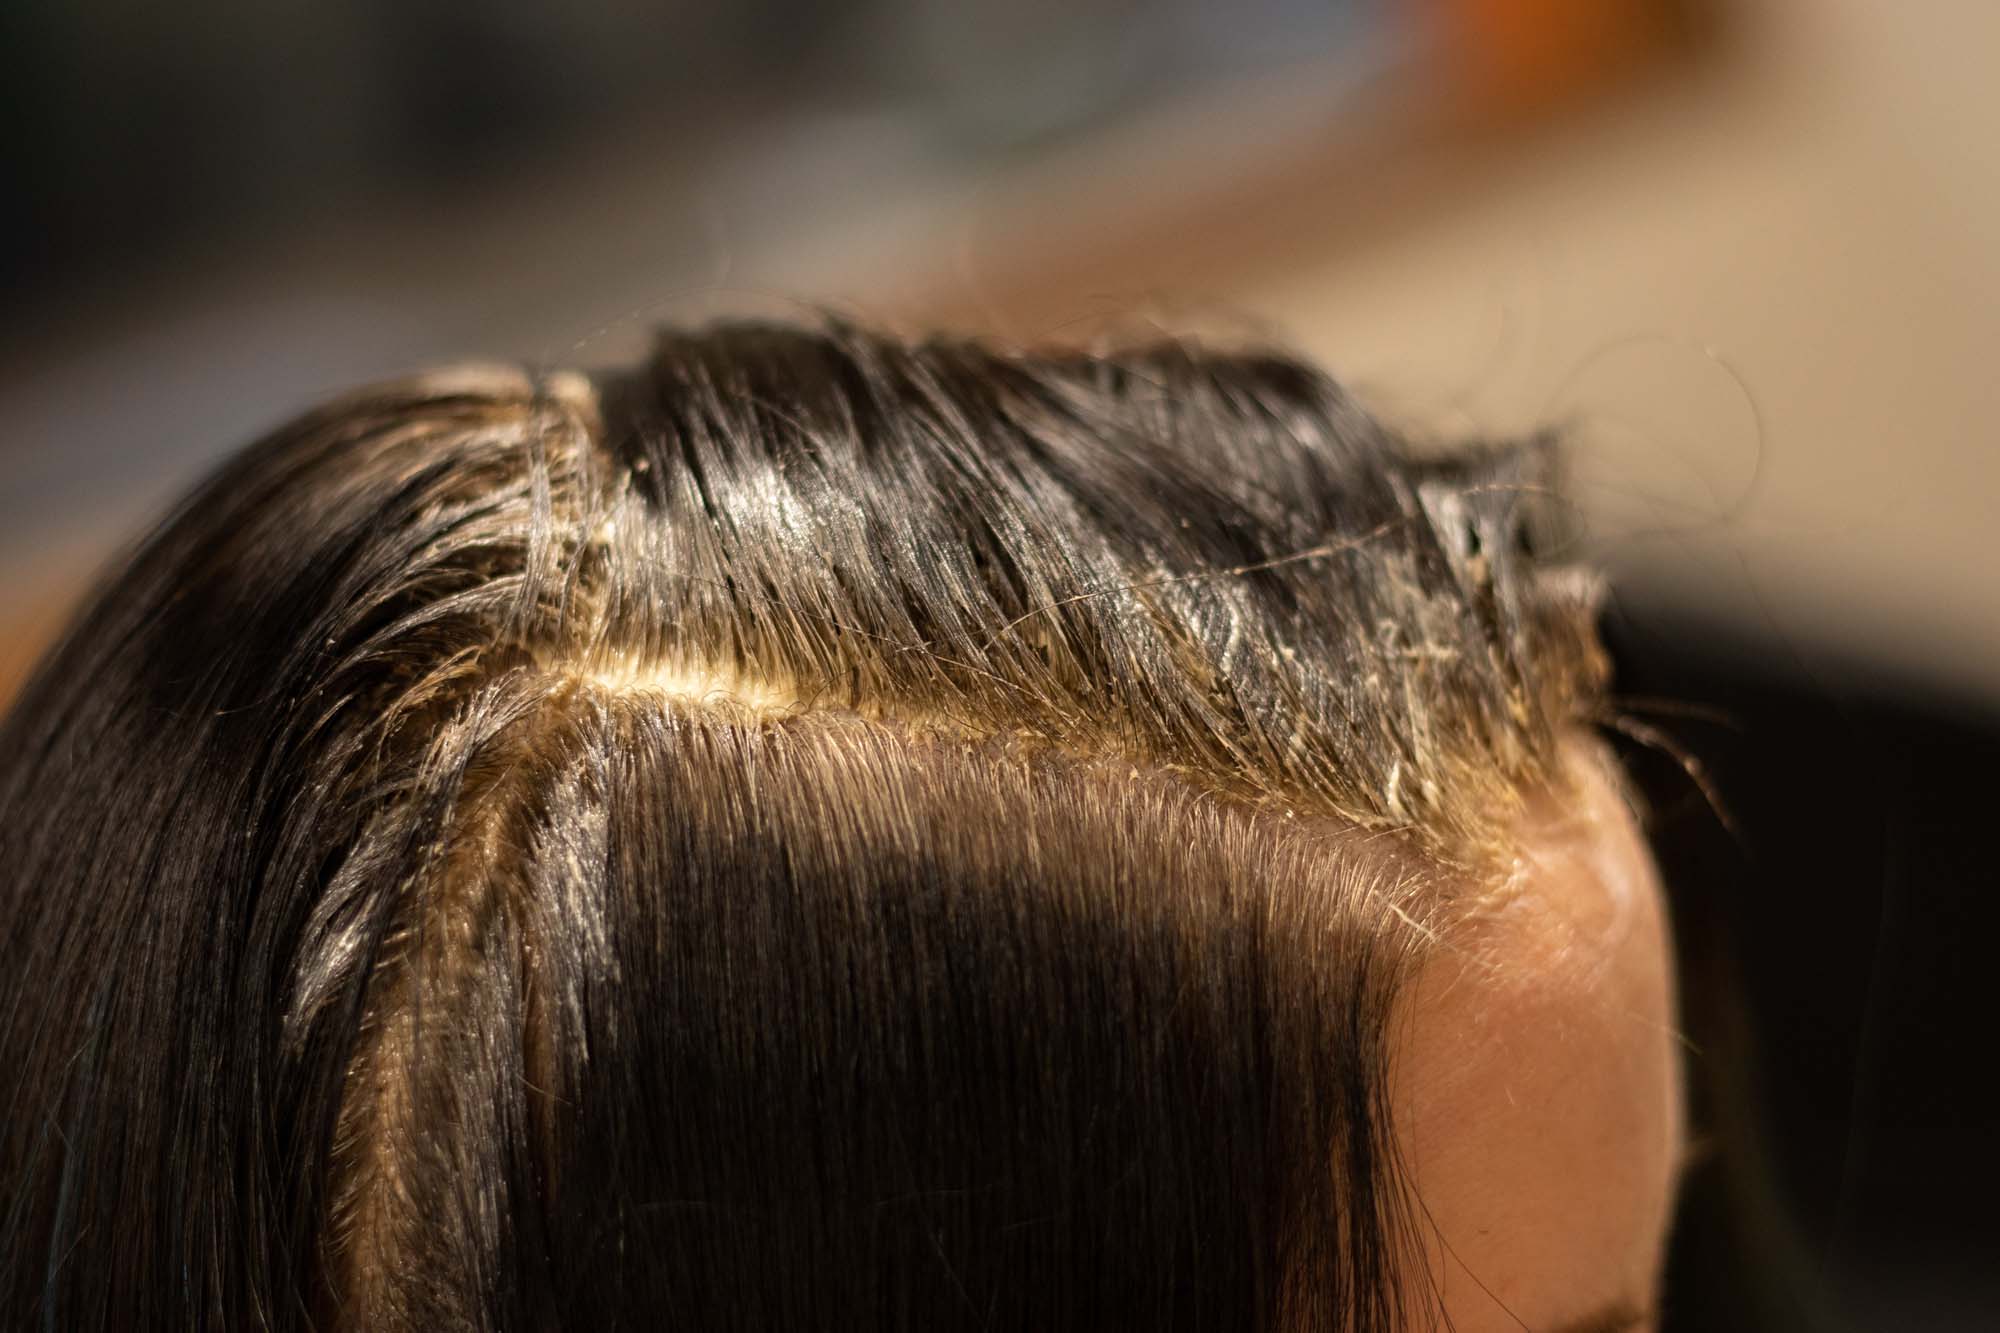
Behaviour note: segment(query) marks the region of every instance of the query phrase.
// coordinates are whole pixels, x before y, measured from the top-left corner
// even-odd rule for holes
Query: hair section
[[[314,412],[246,451],[186,502],[106,586],[0,728],[0,1056],[15,1075],[0,1134],[0,1322],[51,1327],[780,1327],[1389,1330],[1411,1312],[1411,1217],[1383,1107],[1389,1013],[1411,961],[1555,767],[1559,731],[1594,708],[1602,676],[1584,584],[1538,570],[1530,539],[1548,486],[1546,449],[1463,450],[1424,462],[1320,374],[1289,359],[1170,343],[1093,353],[1016,353],[957,339],[910,344],[837,325],[733,325],[663,337],[649,365],[614,379],[469,370],[378,388]]]

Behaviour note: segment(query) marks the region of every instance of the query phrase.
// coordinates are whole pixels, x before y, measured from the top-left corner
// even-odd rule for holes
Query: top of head
[[[364,657],[397,652],[396,632],[430,642],[457,633],[443,677],[399,682],[397,710],[518,671],[768,716],[837,709],[964,737],[1014,736],[1061,751],[1159,767],[1202,787],[1375,830],[1399,829],[1448,859],[1474,861],[1551,771],[1554,736],[1593,708],[1604,668],[1593,639],[1594,585],[1572,572],[1537,570],[1527,538],[1548,516],[1550,452],[1542,442],[1421,461],[1324,375],[1272,355],[1221,355],[1170,342],[1102,355],[1015,355],[966,341],[899,342],[836,325],[818,330],[745,325],[663,338],[651,365],[605,384],[497,370],[425,377],[304,424],[347,440],[379,418],[364,460],[349,450],[334,464],[373,524],[387,484],[412,558],[366,598],[426,613],[368,639]]]
[[[1536,794],[1563,783],[1561,734],[1595,707],[1603,675],[1587,581],[1537,571],[1528,537],[1548,488],[1541,446],[1418,459],[1323,375],[1286,359],[1162,344],[1096,354],[1013,354],[963,340],[907,344],[835,324],[812,330],[741,324],[663,338],[646,367],[605,381],[471,369],[375,389],[309,414],[233,461],[143,550],[22,697],[0,747],[0,863],[35,890],[0,899],[1,963],[76,1007],[16,1006],[0,1023],[0,1048],[63,1133],[0,1139],[0,1178],[22,1202],[1,1238],[54,1255],[96,1225],[137,1255],[110,1279],[24,1262],[0,1291],[28,1310],[146,1310],[163,1274],[191,1310],[332,1312],[370,1326],[605,1314],[629,1293],[780,1322],[834,1299],[911,1313],[983,1290],[1038,1328],[1161,1293],[1162,1309],[1254,1309],[1299,1326],[1374,1327],[1398,1213],[1385,1118],[1386,1000],[1442,884],[1486,884]],[[158,1089],[125,1131],[100,1120],[85,1086]],[[146,924],[105,944],[102,902]],[[765,1280],[765,1249],[788,1256],[797,1289]],[[160,1201],[158,1234],[128,1224],[134,1199]],[[211,1179],[185,1166],[219,1152],[248,1158]],[[1018,1282],[1021,1245],[1046,1281]]]

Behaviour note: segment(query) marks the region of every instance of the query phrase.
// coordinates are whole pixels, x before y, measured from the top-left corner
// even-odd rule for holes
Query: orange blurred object
[[[1580,93],[1593,91],[1647,60],[1683,44],[1695,27],[1688,6],[1665,0],[1432,0],[1438,15],[1438,34],[1449,87],[1457,92],[1459,110],[1470,118],[1501,123],[1543,110]]]

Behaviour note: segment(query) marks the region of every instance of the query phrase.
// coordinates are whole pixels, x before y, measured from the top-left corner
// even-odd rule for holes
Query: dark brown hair
[[[914,345],[836,324],[732,325],[663,337],[643,370],[603,380],[489,369],[432,375],[351,396],[275,432],[203,485],[106,586],[0,729],[0,1321],[11,1327],[1389,1329],[1426,1311],[1416,1227],[1385,1111],[1389,1017],[1399,984],[1534,790],[1554,780],[1558,732],[1594,709],[1602,676],[1584,583],[1538,572],[1531,546],[1548,451],[1466,448],[1425,462],[1322,375],[1287,358],[1179,344],[1028,355],[946,338]]]

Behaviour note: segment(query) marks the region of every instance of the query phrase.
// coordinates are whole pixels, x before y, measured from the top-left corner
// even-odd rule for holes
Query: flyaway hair
[[[662,336],[648,365],[616,377],[474,368],[375,388],[317,410],[248,449],[202,487],[112,577],[0,726],[0,1322],[16,1328],[1391,1330],[1429,1310],[1406,1279],[1419,1227],[1384,1109],[1391,1012],[1401,982],[1495,862],[1526,799],[1558,779],[1558,736],[1594,711],[1603,682],[1588,582],[1536,562],[1551,459],[1541,443],[1420,457],[1322,374],[1285,357],[1178,344],[1028,354],[952,338],[913,344],[834,323],[807,328],[742,323]]]

